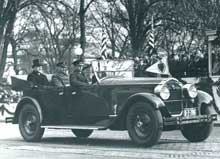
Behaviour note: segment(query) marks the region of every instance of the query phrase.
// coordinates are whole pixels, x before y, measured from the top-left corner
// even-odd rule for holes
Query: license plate
[[[185,108],[183,112],[184,117],[196,116],[197,115],[196,110],[195,108]]]

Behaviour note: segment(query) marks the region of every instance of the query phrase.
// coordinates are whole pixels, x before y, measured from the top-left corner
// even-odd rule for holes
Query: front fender
[[[200,90],[198,90],[198,94],[197,98],[198,102],[197,103],[200,108],[202,104],[204,104],[208,105],[212,104],[213,100],[212,96],[205,92]]]
[[[130,96],[127,101],[125,105],[125,107],[126,107],[135,103],[136,102],[140,101],[149,102],[149,104],[155,108],[155,109],[159,109],[160,107],[164,107],[165,105],[163,101],[157,96],[153,94],[149,93],[137,93],[135,94]]]
[[[144,102],[149,103],[149,106],[153,107],[155,110],[165,106],[164,102],[157,96],[153,94],[149,93],[138,93],[131,95],[127,100],[125,104],[120,107],[119,108],[118,112],[119,112],[117,117],[116,120],[115,119],[110,127],[110,129],[115,130],[126,130],[126,117],[129,110],[132,106],[134,104],[137,102]]]
[[[14,118],[13,123],[16,124],[18,123],[18,116],[22,107],[24,106],[24,104],[28,103],[32,103],[36,108],[38,111],[40,118],[40,123],[42,123],[43,119],[42,110],[38,101],[35,99],[31,97],[26,96],[22,98],[18,103],[16,109]]]

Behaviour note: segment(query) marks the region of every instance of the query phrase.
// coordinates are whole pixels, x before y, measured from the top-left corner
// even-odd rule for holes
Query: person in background
[[[214,75],[220,75],[220,54],[216,54],[215,56],[216,57],[212,59],[214,59],[213,62],[214,60],[213,64],[212,73]]]
[[[63,87],[63,86],[71,84],[69,82],[69,77],[67,73],[66,72],[66,67],[64,63],[65,62],[60,62],[56,64],[56,68],[55,73],[52,77],[51,84],[53,86],[59,87]]]
[[[85,86],[89,84],[87,79],[83,72],[82,73],[80,65],[81,61],[79,60],[77,60],[72,63],[74,67],[72,73],[70,75],[70,85],[73,86]]]
[[[180,63],[179,67],[180,77],[187,77],[188,76],[189,68],[188,69],[189,61],[187,55],[183,54],[182,54],[180,58]]]
[[[169,66],[169,70],[172,76],[176,78],[179,78],[179,66],[178,68],[179,64],[179,56],[176,54],[171,54],[169,58],[168,64]]]
[[[43,64],[40,63],[39,59],[35,59],[34,58],[32,67],[33,71],[28,75],[27,79],[32,85],[37,86],[49,85],[49,82],[46,76],[46,74],[45,76],[42,72],[41,74]]]
[[[195,76],[197,77],[201,77],[201,76],[203,73],[202,67],[204,55],[199,51],[197,51],[195,55],[194,62],[195,67],[194,65],[195,69]]]
[[[139,57],[135,57],[134,60],[134,75],[135,77],[139,77],[140,75],[140,58]]]

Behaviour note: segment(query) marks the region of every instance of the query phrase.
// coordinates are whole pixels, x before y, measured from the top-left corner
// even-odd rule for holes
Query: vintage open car
[[[140,77],[133,77],[133,62],[129,60],[124,61],[98,60],[93,62],[90,66],[84,69],[89,79],[97,78],[87,86],[75,86],[51,87],[53,86],[42,87],[28,86],[27,81],[12,77],[12,83],[14,90],[23,90],[23,97],[18,103],[15,115],[11,122],[15,124],[19,124],[20,133],[26,141],[38,141],[42,138],[45,128],[52,129],[70,129],[76,137],[88,137],[92,134],[93,130],[127,130],[131,139],[135,144],[143,146],[151,146],[157,143],[160,138],[162,131],[180,130],[185,138],[192,142],[199,142],[208,138],[213,128],[213,121],[217,120],[217,115],[213,113],[212,105],[213,100],[211,96],[205,92],[199,90],[192,84],[184,84],[174,78]]]

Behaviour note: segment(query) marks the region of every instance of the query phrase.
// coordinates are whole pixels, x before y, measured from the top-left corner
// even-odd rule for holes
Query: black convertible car
[[[15,115],[11,122],[15,124],[19,124],[20,133],[26,141],[38,141],[42,138],[45,128],[52,129],[70,129],[78,137],[88,137],[95,130],[127,130],[132,141],[138,145],[147,146],[151,146],[157,143],[160,138],[162,131],[180,130],[185,138],[192,142],[197,142],[205,140],[211,133],[213,126],[213,121],[218,118],[212,111],[212,104],[213,100],[210,95],[202,91],[197,90],[195,86],[191,84],[184,84],[174,78],[140,78],[133,77],[133,61],[106,61],[94,61],[91,67],[87,67],[88,79],[93,75],[97,78],[97,82],[86,86],[76,86],[78,87],[64,86],[59,88],[50,86],[42,87],[37,87],[29,86],[25,80],[21,80],[14,77],[12,79],[14,90],[23,90],[23,97],[18,103]]]

